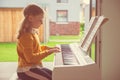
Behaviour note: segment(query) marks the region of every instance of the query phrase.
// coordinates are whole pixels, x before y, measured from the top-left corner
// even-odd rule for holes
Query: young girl
[[[40,46],[40,44],[38,34],[38,30],[39,26],[43,23],[42,22],[44,16],[44,12],[43,9],[42,9],[38,6],[34,4],[32,4],[28,5],[28,6],[24,8],[23,15],[24,13],[24,19],[20,27],[17,38],[18,38],[17,43],[18,62],[18,66],[17,73],[18,77],[23,80],[52,80],[52,71],[48,69],[43,67],[41,61],[46,57],[51,54],[55,52],[59,52],[60,51],[59,48],[55,47],[51,48],[46,46]]]

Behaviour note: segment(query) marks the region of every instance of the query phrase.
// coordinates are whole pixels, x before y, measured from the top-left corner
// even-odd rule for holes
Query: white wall
[[[78,0],[68,0],[68,3],[56,3],[56,0],[52,0],[52,3],[50,3],[50,9],[49,7],[50,11],[49,9],[50,12],[49,13],[51,17],[50,17],[52,21],[56,21],[56,10],[68,10],[68,21],[80,21],[80,17],[79,19],[80,13],[80,1]]]
[[[51,1],[49,0],[0,0],[0,8],[22,8],[31,3],[34,3],[42,5],[42,6],[47,5],[48,6],[50,2],[51,4]]]
[[[90,5],[88,3],[85,8],[85,28],[84,26],[85,32],[88,28],[88,26],[87,26],[90,20]]]
[[[102,32],[102,80],[120,80],[120,0],[102,0],[102,14],[103,14],[110,19],[109,20],[105,25],[103,25]]]

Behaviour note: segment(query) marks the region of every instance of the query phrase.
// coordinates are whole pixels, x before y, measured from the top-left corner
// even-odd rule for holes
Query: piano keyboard
[[[63,60],[64,65],[71,65],[78,64],[78,63],[75,56],[69,46],[69,44],[61,44],[61,48]]]
[[[75,64],[79,65],[78,64],[82,66],[82,65],[93,64],[94,62],[89,56],[89,55],[84,53],[77,45],[78,44],[75,43],[71,44],[61,44],[61,51],[63,63],[65,65],[77,65]]]

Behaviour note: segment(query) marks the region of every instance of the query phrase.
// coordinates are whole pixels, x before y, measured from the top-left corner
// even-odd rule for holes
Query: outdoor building
[[[15,41],[16,30],[21,21],[23,17],[22,13],[21,13],[24,7],[29,4],[31,3],[35,3],[44,8],[46,12],[45,16],[44,23],[40,29],[40,33],[41,37],[40,38],[42,42],[47,42],[49,38],[50,35],[79,35],[80,31],[80,1],[78,0],[51,0],[53,1],[49,0],[11,0],[13,1],[7,0],[0,0],[0,17],[1,15],[0,23],[1,21],[0,28],[1,28],[0,35],[0,42],[11,42]]]
[[[79,35],[80,25],[80,16],[79,18],[80,14],[80,1],[78,0],[53,0],[51,4],[51,9],[49,10],[51,10],[49,14],[50,16],[50,29],[51,27],[50,31],[50,34],[53,35]]]

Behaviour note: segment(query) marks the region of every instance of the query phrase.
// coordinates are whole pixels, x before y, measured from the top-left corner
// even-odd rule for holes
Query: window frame
[[[98,63],[99,68],[101,68],[101,61],[102,57],[101,52],[101,41],[102,43],[101,38],[101,29],[99,29],[97,35],[94,40],[95,44],[95,61],[97,65]],[[94,0],[90,0],[90,18],[93,16],[97,16],[101,16],[101,0],[96,0],[96,5],[94,6],[96,6],[95,10],[95,14],[93,15],[92,13],[92,1]],[[91,53],[91,50],[90,51]]]
[[[68,10],[56,10],[56,22],[60,23],[58,22],[62,23],[60,22],[64,23],[68,22]],[[60,17],[58,13],[61,12],[66,12],[66,16],[62,16],[66,18],[66,19],[67,20],[63,21],[58,20]]]
[[[57,3],[68,3],[68,0],[57,0]],[[63,2],[64,1],[66,2]]]

